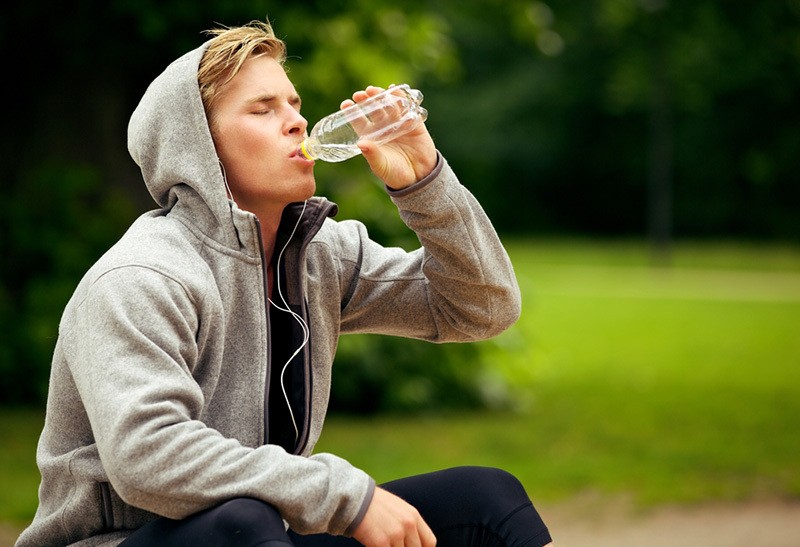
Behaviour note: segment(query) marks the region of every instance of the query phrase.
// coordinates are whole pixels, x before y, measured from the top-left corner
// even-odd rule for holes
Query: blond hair
[[[268,55],[281,64],[286,60],[286,45],[281,39],[277,38],[270,23],[256,20],[240,27],[224,27],[209,30],[205,32],[213,37],[209,42],[200,62],[198,70],[198,80],[202,101],[211,125],[213,126],[213,108],[220,89],[238,73],[245,61],[253,57]]]

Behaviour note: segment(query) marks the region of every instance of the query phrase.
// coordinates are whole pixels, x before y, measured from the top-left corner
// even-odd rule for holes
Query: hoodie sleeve
[[[205,401],[213,387],[196,381],[195,376],[214,375],[200,356],[205,334],[215,327],[211,307],[182,283],[150,268],[128,265],[106,273],[94,282],[76,311],[71,330],[62,334],[70,371],[89,417],[98,452],[111,485],[126,503],[169,518],[180,519],[234,497],[252,497],[273,504],[293,529],[300,533],[326,532],[343,535],[358,516],[374,485],[371,478],[342,459],[326,453],[308,457],[290,455],[278,446],[248,447],[206,425],[202,414]]]
[[[346,332],[373,332],[418,338],[438,342],[475,341],[495,336],[517,321],[521,307],[521,296],[511,261],[489,219],[476,199],[457,179],[447,162],[439,155],[437,166],[429,176],[409,188],[389,192],[407,226],[417,234],[422,247],[409,253],[397,248],[384,248],[369,239],[362,225],[350,225],[354,233],[346,240],[357,243],[341,251],[345,258],[346,300],[343,305],[342,329]]]

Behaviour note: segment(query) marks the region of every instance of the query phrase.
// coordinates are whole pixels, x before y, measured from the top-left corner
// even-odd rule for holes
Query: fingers
[[[355,92],[353,95],[353,99],[355,102],[359,102],[369,97],[374,96],[384,91],[384,88],[379,87],[375,86],[369,86],[364,90]]]
[[[365,100],[370,97],[374,96],[380,93],[386,89],[380,87],[374,86],[369,86],[364,90],[357,91],[352,95],[352,99],[347,99],[341,102],[340,109],[343,109]]]
[[[347,99],[341,102],[340,109],[344,110],[348,109],[348,121],[358,136],[381,141],[395,132],[397,128],[404,123],[403,116],[402,104],[398,101],[383,101],[362,109],[350,108],[363,103],[368,99],[376,96],[385,91],[382,87],[370,86],[363,90],[353,93],[352,99]]]
[[[436,538],[431,530],[421,517],[418,514],[413,517],[405,520],[401,518],[396,521],[393,529],[390,523],[385,531],[384,541],[387,541],[389,545],[407,547],[435,547],[436,543]],[[383,543],[379,540],[377,544]]]
[[[430,528],[424,520],[420,516],[418,526],[419,537],[421,542],[421,547],[435,547],[437,541],[435,536]]]
[[[405,545],[424,547],[435,547],[437,540],[431,529],[415,509],[414,512],[415,517],[412,522],[407,523],[404,537]]]

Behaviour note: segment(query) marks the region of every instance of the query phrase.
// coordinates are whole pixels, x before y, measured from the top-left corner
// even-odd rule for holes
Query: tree
[[[642,237],[647,234],[663,243],[674,237],[737,237],[800,240],[800,221],[790,205],[797,202],[796,162],[789,153],[800,144],[800,108],[794,99],[800,90],[800,54],[796,38],[800,25],[800,7],[793,1],[734,3],[711,0],[683,3],[664,0],[603,0],[596,2],[490,0],[457,4],[441,1],[435,6],[451,24],[463,67],[458,85],[429,86],[431,126],[467,185],[476,192],[502,229],[528,233],[562,233]]]

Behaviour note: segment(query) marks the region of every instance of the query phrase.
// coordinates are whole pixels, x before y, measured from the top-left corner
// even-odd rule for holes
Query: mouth
[[[315,162],[305,156],[302,152],[300,143],[298,143],[297,147],[290,153],[289,158],[292,159],[296,159],[312,166]]]

